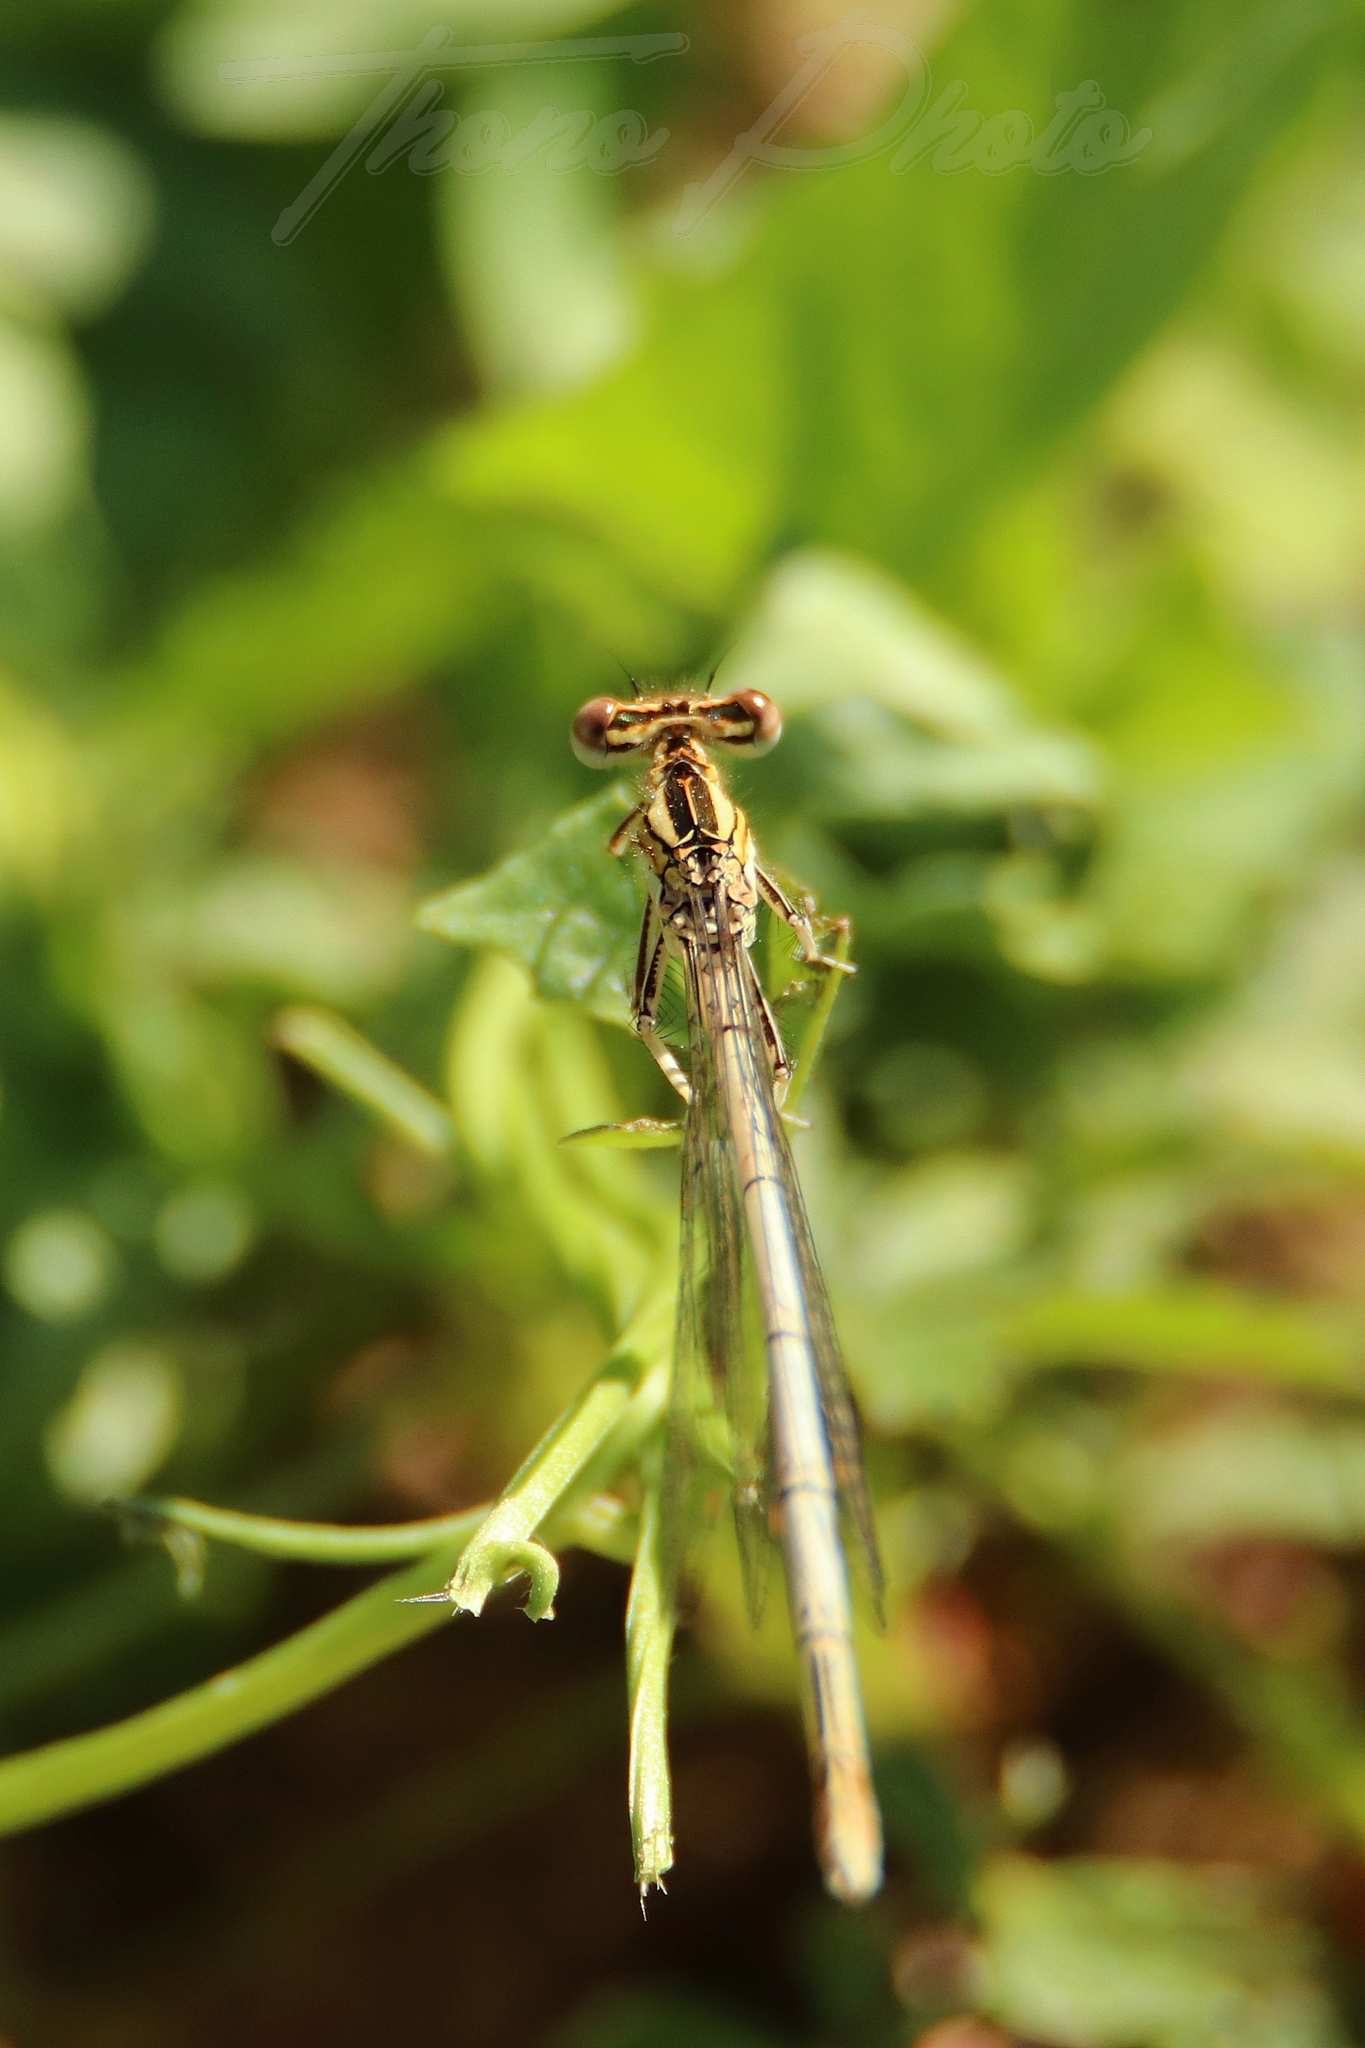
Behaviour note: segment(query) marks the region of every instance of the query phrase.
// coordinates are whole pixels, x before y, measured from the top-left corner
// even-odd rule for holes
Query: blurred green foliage
[[[228,1758],[15,1846],[0,1964],[16,2039],[236,2040],[233,1996],[281,1985],[262,2038],[368,2040],[378,2024],[461,2042],[912,2041],[955,2013],[1049,2048],[1328,2048],[1365,2030],[1365,1720],[1360,1699],[1365,1371],[1365,720],[1361,49],[1353,10],[1328,0],[1096,9],[1066,0],[917,11],[846,46],[780,132],[797,148],[868,133],[905,89],[904,34],[930,64],[929,97],[1046,124],[1057,97],[1093,78],[1142,146],[1103,174],[872,157],[805,171],[753,167],[697,219],[696,192],[800,66],[803,6],[681,19],[649,6],[69,0],[6,26],[0,161],[0,1265],[6,1345],[0,1415],[0,1783],[12,1826],[88,1797],[51,1744],[170,1702],[123,1784],[208,1751],[433,1628],[384,1583],[350,1600],[228,1544],[177,1561],[121,1549],[100,1501],[151,1486],[278,1516],[371,1524],[439,1516],[495,1494],[558,1414],[594,1488],[546,1538],[620,1556],[611,1498],[633,1505],[628,1319],[668,1267],[673,1163],[558,1146],[570,1129],[661,1107],[656,1076],[621,1032],[633,878],[597,852],[617,797],[587,792],[564,739],[573,708],[619,675],[722,671],[781,700],[788,738],[743,787],[766,852],[853,919],[860,973],[836,1007],[800,1155],[868,1431],[892,1586],[890,1629],[865,1650],[893,1862],[886,1896],[859,1921],[813,1903],[799,1774],[772,1761],[794,1712],[781,1627],[752,1636],[723,1573],[679,1661],[678,1885],[630,1950],[619,1573],[574,1566],[535,1665],[490,1614],[379,1671]],[[439,26],[468,42],[686,34],[687,49],[447,71],[443,106],[522,130],[546,104],[669,134],[635,169],[348,167],[292,240],[271,232],[380,87],[333,58],[407,48]],[[262,84],[239,67],[276,56],[296,71]],[[526,1970],[528,1916],[551,1960]]]

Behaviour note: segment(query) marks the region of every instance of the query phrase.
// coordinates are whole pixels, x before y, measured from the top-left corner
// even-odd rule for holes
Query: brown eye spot
[[[608,732],[619,708],[615,699],[600,697],[589,701],[577,713],[571,726],[571,744],[579,760],[591,767],[604,767],[609,759]]]
[[[774,701],[763,692],[756,690],[746,690],[736,693],[732,701],[736,708],[752,723],[752,737],[745,742],[750,751],[757,753],[766,752],[776,745],[781,736],[782,720],[780,710]]]

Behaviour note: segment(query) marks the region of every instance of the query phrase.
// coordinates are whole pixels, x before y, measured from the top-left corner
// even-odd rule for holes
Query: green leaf
[[[562,815],[530,849],[511,856],[481,878],[457,885],[425,901],[418,911],[418,926],[457,945],[498,950],[524,965],[543,999],[578,1002],[603,1019],[624,1025],[641,896],[629,863],[609,857],[606,842],[629,806],[629,794],[615,787]]]
[[[494,511],[533,517],[594,534],[609,544],[616,562],[676,602],[717,612],[732,600],[740,574],[754,563],[782,516],[781,477],[786,380],[776,369],[782,334],[780,302],[746,270],[716,283],[668,278],[657,294],[655,331],[620,370],[571,398],[499,409],[456,424],[438,447],[433,477],[444,498],[485,518]]]
[[[903,819],[909,812],[940,810],[973,814],[1021,804],[1065,804],[1091,808],[1099,802],[1103,778],[1098,752],[1085,738],[1040,727],[1011,683],[949,623],[892,578],[857,559],[821,548],[786,556],[766,581],[752,619],[724,669],[728,682],[768,691],[787,713],[816,712],[824,774],[820,794],[823,810],[842,817]]]
[[[1277,1406],[1199,1416],[1127,1450],[1110,1476],[1132,1522],[1146,1542],[1209,1543],[1233,1537],[1275,1537],[1344,1549],[1365,1543],[1365,1428],[1359,1423],[1307,1417]]]
[[[448,1110],[427,1090],[341,1018],[316,1009],[292,1007],[276,1018],[273,1034],[276,1044],[374,1114],[390,1129],[418,1149],[440,1159],[449,1156],[456,1141]]]
[[[1036,1365],[1107,1363],[1151,1371],[1221,1374],[1341,1392],[1360,1391],[1361,1379],[1359,1332],[1352,1320],[1218,1284],[1184,1281],[1145,1291],[1061,1291],[1037,1296],[1008,1315],[1002,1334],[1009,1349]]]
[[[787,303],[797,309],[781,370],[792,382],[790,474],[796,502],[787,515],[807,531],[861,549],[890,566],[917,575],[946,562],[1004,486],[1029,474],[1042,452],[1087,411],[1187,294],[1275,137],[1295,115],[1324,60],[1321,37],[1333,18],[1345,33],[1351,10],[1269,9],[1272,27],[1231,0],[1213,0],[1195,12],[1171,0],[1134,10],[1089,8],[1075,0],[1013,0],[1011,4],[964,8],[933,59],[933,96],[960,92],[959,105],[983,118],[1018,108],[1039,128],[1052,116],[1057,95],[1092,80],[1129,128],[1151,127],[1152,142],[1130,162],[1099,176],[1021,169],[995,177],[933,149],[899,172],[885,156],[818,177],[791,179],[777,196],[763,247]],[[1167,144],[1192,99],[1202,110],[1178,163]],[[1225,97],[1213,76],[1231,63],[1242,89]]]
[[[1163,609],[1148,642],[1136,651],[1144,682],[1109,733],[1117,797],[1087,890],[1087,900],[1107,929],[1110,961],[1123,973],[1157,978],[1207,975],[1244,946],[1267,902],[1341,815],[1354,812],[1365,753],[1365,721],[1357,678],[1322,662],[1311,675],[1266,674],[1249,648],[1202,614],[1202,604],[1182,605],[1173,598]]]
[[[1321,14],[1267,38],[1231,0],[1213,0],[1194,18],[1175,0],[1128,11],[1018,0],[1012,6],[970,9],[933,59],[936,80],[966,82],[971,108],[984,119],[1017,107],[1042,128],[1058,94],[1094,78],[1130,125],[1179,109],[1183,154],[1118,166],[1106,176],[942,173],[932,154],[898,174],[885,157],[808,177],[775,174],[718,210],[711,238],[661,236],[673,259],[645,280],[652,319],[643,342],[620,367],[584,391],[473,412],[437,432],[412,460],[381,470],[318,515],[285,567],[238,577],[195,595],[152,653],[110,695],[122,706],[155,691],[180,718],[166,753],[210,697],[239,729],[286,729],[396,683],[438,653],[468,647],[504,584],[538,592],[588,580],[602,643],[621,645],[624,625],[659,659],[680,657],[685,620],[727,612],[766,553],[787,536],[854,549],[899,574],[948,576],[1010,487],[1026,480],[1182,302],[1275,139],[1294,118],[1323,61]],[[1259,33],[1263,47],[1225,109],[1207,82],[1211,57],[1230,60]],[[728,261],[733,210],[755,195],[761,211],[738,264]],[[563,549],[584,558],[566,579]]]
[[[1314,1940],[1278,1916],[1271,1888],[1237,1873],[1198,1874],[1150,1862],[1079,1859],[1060,1866],[1008,1855],[990,1863],[978,1888],[977,1905],[985,1926],[990,2010],[1011,2029],[1062,2048],[1345,2048],[1347,2037],[1313,1976],[1318,1962]]]
[[[620,243],[612,232],[617,206],[617,181],[578,170],[568,174],[540,152],[490,176],[446,175],[435,180],[440,247],[455,304],[485,388],[504,394],[548,391],[581,384],[619,356],[633,335],[635,316]],[[562,68],[523,63],[502,70],[489,120],[518,134],[528,133],[563,86]],[[575,104],[586,112],[607,115],[613,79],[606,66],[575,66]],[[478,123],[478,108],[465,117]]]
[[[681,1123],[677,1120],[663,1120],[651,1117],[640,1117],[612,1124],[602,1124],[568,1132],[560,1142],[565,1145],[620,1150],[674,1149],[681,1143]]]

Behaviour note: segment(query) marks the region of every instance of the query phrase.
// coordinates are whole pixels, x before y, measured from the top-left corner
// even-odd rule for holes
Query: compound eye
[[[751,689],[737,692],[733,701],[742,713],[752,721],[752,737],[744,743],[748,750],[756,754],[765,753],[777,744],[782,732],[782,716],[776,703],[763,692]]]
[[[571,743],[577,758],[587,766],[601,768],[608,764],[611,752],[608,743],[608,732],[619,708],[615,699],[600,697],[589,701],[577,713],[571,726]]]

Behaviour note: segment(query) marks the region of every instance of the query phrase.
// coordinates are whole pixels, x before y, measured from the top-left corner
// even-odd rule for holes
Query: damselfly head
[[[771,750],[782,734],[781,714],[775,702],[760,690],[747,689],[721,696],[662,693],[623,703],[609,697],[594,698],[583,706],[574,719],[570,735],[575,753],[586,765],[604,767],[620,755],[648,751],[676,736],[759,754]]]

